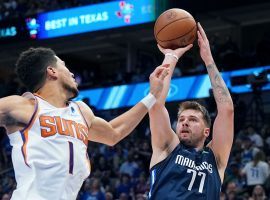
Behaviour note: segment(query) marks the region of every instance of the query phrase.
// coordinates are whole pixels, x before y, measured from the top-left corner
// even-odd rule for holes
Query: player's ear
[[[52,79],[57,79],[57,72],[56,68],[52,67],[53,66],[48,66],[46,70],[47,76],[47,78]]]
[[[210,128],[205,128],[204,130],[204,134],[207,138],[210,134]]]

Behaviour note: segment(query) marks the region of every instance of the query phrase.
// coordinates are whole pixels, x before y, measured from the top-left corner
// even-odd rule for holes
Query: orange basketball
[[[197,26],[195,21],[192,15],[186,11],[182,9],[173,8],[166,11],[161,14],[156,21],[154,28],[154,34],[158,44],[164,48],[174,49],[185,46],[189,44],[193,43],[196,38],[197,34]]]

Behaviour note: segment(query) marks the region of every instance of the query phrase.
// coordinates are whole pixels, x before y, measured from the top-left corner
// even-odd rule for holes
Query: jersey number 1
[[[192,173],[192,176],[191,181],[189,185],[188,189],[190,192],[192,188],[196,178],[197,174],[199,174],[197,175],[201,177],[201,179],[199,189],[199,193],[202,193],[203,191],[204,184],[206,175],[204,172],[198,172],[192,169],[187,169],[187,173]]]
[[[73,174],[74,159],[74,152],[73,143],[69,141],[68,144],[69,142],[69,154],[70,152],[69,159],[69,174]]]

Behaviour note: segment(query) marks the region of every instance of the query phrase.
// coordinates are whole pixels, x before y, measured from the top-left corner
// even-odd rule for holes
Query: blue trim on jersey
[[[151,171],[151,182],[149,194],[150,195],[148,195],[150,199],[151,195],[151,194],[154,183],[156,179],[156,170],[152,170],[154,171]]]
[[[26,160],[26,156],[23,150],[23,148],[25,144],[26,141],[24,133],[25,132],[19,131],[21,135],[23,143],[22,147],[21,145],[21,150],[24,161],[27,166],[30,167],[27,162]]]
[[[34,95],[33,94],[35,101],[35,106],[33,114],[27,125],[21,130],[19,131],[22,133],[30,126],[32,122],[35,117],[36,113],[37,115],[38,107],[38,101]]]
[[[26,157],[26,156],[23,149],[26,142],[25,134],[24,132],[30,127],[33,122],[38,111],[38,102],[37,98],[33,95],[33,96],[35,100],[35,104],[34,111],[31,117],[31,118],[28,123],[23,129],[19,131],[21,135],[23,143],[22,148],[21,146],[21,150],[24,160],[25,164],[29,167],[30,167],[27,162]]]

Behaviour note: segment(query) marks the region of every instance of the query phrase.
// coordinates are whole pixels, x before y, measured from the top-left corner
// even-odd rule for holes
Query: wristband
[[[179,59],[180,58],[176,55],[171,53],[166,53],[165,56],[171,56],[175,58],[177,62]]]
[[[143,98],[140,102],[144,104],[147,108],[149,110],[150,110],[152,106],[156,103],[156,99],[154,95],[150,93],[148,95]]]

